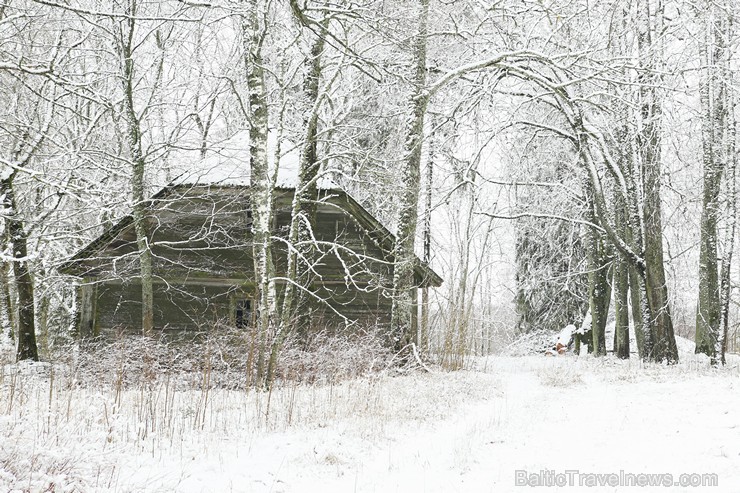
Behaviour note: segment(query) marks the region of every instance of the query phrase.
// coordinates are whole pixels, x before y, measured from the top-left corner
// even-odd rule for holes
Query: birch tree
[[[256,0],[250,0],[243,3],[246,12],[241,15],[241,30],[243,45],[243,53],[249,99],[249,131],[251,207],[253,218],[252,234],[254,266],[259,304],[259,313],[257,323],[257,343],[256,384],[261,385],[269,383],[272,378],[273,368],[269,368],[265,374],[266,357],[270,335],[275,329],[276,318],[275,307],[276,300],[271,231],[273,208],[274,177],[271,177],[268,166],[268,98],[265,81],[262,49],[267,32],[266,16],[259,16],[264,6]]]
[[[165,155],[172,142],[180,136],[184,123],[180,121],[171,122],[170,132],[162,132],[162,108],[166,104],[161,94],[169,81],[164,80],[167,46],[174,34],[182,34],[175,28],[181,23],[192,23],[196,18],[186,17],[190,13],[196,15],[191,8],[165,2],[157,5],[141,3],[136,0],[125,0],[109,6],[100,4],[89,7],[76,4],[55,4],[55,8],[75,15],[92,30],[87,42],[78,48],[81,57],[85,57],[89,64],[86,75],[88,79],[99,77],[82,88],[84,95],[104,108],[106,117],[96,120],[97,125],[112,123],[120,149],[114,161],[126,163],[128,169],[121,170],[128,176],[129,197],[138,257],[138,277],[141,288],[141,327],[143,335],[152,336],[154,328],[154,275],[150,225],[147,217],[149,204],[148,163]],[[170,100],[169,114],[177,118],[177,104]],[[98,154],[105,156],[109,153],[102,148]],[[152,175],[165,171],[157,167]],[[111,145],[102,141],[102,147]]]
[[[736,153],[737,123],[735,117],[735,99],[729,89],[726,93],[726,102],[728,110],[727,133],[725,152],[727,157],[726,181],[727,185],[727,197],[725,210],[726,228],[723,244],[723,251],[720,275],[721,323],[720,332],[720,338],[716,347],[720,355],[721,364],[726,364],[726,354],[728,350],[728,339],[730,323],[731,281],[731,275],[735,245],[735,238],[737,230],[737,203],[738,199],[737,180],[737,157]],[[734,21],[730,18],[730,27]]]
[[[399,351],[408,346],[413,340],[412,313],[415,308],[412,293],[414,282],[415,252],[414,247],[418,218],[418,203],[420,191],[420,174],[425,116],[429,99],[427,86],[427,44],[429,5],[429,0],[418,0],[416,19],[418,23],[412,46],[413,74],[406,129],[402,170],[403,191],[398,208],[396,241],[394,251],[394,267],[392,325],[395,331],[395,348]]]

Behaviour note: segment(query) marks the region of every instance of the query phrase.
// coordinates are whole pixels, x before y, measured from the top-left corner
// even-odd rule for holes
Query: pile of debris
[[[550,330],[541,329],[523,334],[502,350],[502,354],[508,356],[523,356],[540,355],[555,351],[559,341],[560,334],[554,333]]]
[[[591,323],[591,318],[590,313],[587,313],[579,329],[573,324],[568,325],[556,333],[550,330],[546,330],[542,329],[523,334],[505,348],[501,353],[510,356],[547,355],[554,356],[566,354],[574,349],[576,335],[580,335],[582,339],[586,337],[590,337]]]

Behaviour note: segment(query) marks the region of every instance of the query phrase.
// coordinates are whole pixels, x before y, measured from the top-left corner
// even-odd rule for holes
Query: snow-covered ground
[[[665,491],[740,492],[740,371],[736,357],[723,369],[710,369],[706,361],[684,353],[681,364],[670,367],[586,356],[491,357],[475,361],[470,371],[356,379],[336,385],[284,387],[271,394],[220,390],[176,392],[164,384],[153,389],[89,390],[50,373],[47,365],[38,369],[6,367],[0,376],[0,491],[301,492],[480,492],[553,491],[557,488],[516,486],[517,470],[545,480],[575,469],[583,475],[570,474],[577,487],[566,486],[558,491]],[[590,474],[620,473],[624,475],[671,473],[677,482],[681,473],[717,474],[717,487],[661,487],[577,486],[579,481],[600,481]]]

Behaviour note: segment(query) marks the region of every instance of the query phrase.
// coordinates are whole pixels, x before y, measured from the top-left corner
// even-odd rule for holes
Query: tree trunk
[[[125,123],[126,139],[132,169],[131,182],[132,215],[139,258],[142,301],[142,333],[147,336],[152,336],[154,327],[154,320],[152,255],[148,237],[147,210],[144,181],[145,161],[142,150],[142,140],[140,123],[135,111],[134,98],[134,64],[133,55],[134,43],[133,36],[135,25],[135,4],[131,3],[127,12],[130,16],[127,20],[117,24],[116,39],[120,56],[121,86],[123,93],[123,118]],[[122,25],[126,26],[125,32]]]
[[[431,222],[432,200],[433,176],[434,154],[434,138],[430,142],[430,147],[427,160],[425,185],[426,185],[425,195],[423,225],[423,262],[428,265],[431,260]],[[429,291],[428,287],[423,287],[421,294],[421,311],[419,331],[417,341],[420,351],[425,351],[429,349]]]
[[[615,215],[616,227],[624,241],[640,259],[628,258],[624,251],[620,251],[620,260],[624,265],[618,264],[616,268],[624,268],[628,274],[629,298],[632,310],[633,328],[637,345],[638,355],[643,360],[648,359],[646,347],[652,348],[652,333],[646,329],[645,321],[652,320],[651,308],[647,296],[647,281],[645,263],[645,220],[643,214],[642,170],[640,164],[635,158],[634,145],[637,137],[632,130],[633,123],[629,108],[625,103],[618,107],[620,126],[617,132],[617,139],[619,159],[618,165],[624,178],[625,194],[619,194],[615,202],[616,213]],[[618,323],[624,327],[624,315],[620,313]],[[621,99],[630,100],[627,95],[623,94]],[[624,301],[623,294],[621,294],[620,306]],[[623,10],[623,16],[628,15]],[[624,290],[623,284],[620,289]]]
[[[737,222],[737,194],[736,157],[734,152],[735,124],[733,120],[730,127],[732,136],[729,140],[732,152],[728,153],[729,159],[728,163],[727,176],[729,184],[727,214],[728,231],[725,237],[721,269],[720,297],[721,303],[721,319],[720,338],[715,350],[719,355],[720,363],[726,364],[727,341],[729,330],[729,319],[731,288],[731,271]]]
[[[653,38],[655,32],[660,32],[663,12],[660,4],[653,6],[653,0],[642,0],[639,6],[638,35],[638,45],[642,64],[639,80],[641,130],[638,134],[638,151],[642,167],[643,185],[644,249],[646,292],[652,318],[644,321],[646,333],[645,344],[646,357],[658,362],[663,361],[674,363],[678,361],[678,356],[669,304],[668,291],[665,275],[662,238],[661,187],[661,128],[662,118],[661,99],[659,93],[660,80],[656,73],[659,68],[656,63],[659,53],[659,45]]]
[[[647,297],[652,317],[646,329],[651,332],[650,339],[652,347],[648,347],[647,340],[645,346],[646,356],[658,362],[663,361],[674,363],[678,361],[678,356],[669,304],[668,291],[665,275],[662,239],[662,227],[660,197],[660,170],[658,162],[654,161],[646,170],[645,203],[645,253]]]
[[[724,90],[726,119],[723,145],[726,159],[727,202],[725,216],[726,229],[723,250],[720,279],[721,321],[720,338],[716,351],[720,353],[720,360],[722,364],[726,364],[727,343],[729,328],[729,317],[731,290],[731,271],[737,225],[737,171],[735,101],[732,90]],[[727,38],[730,41],[733,37],[733,20],[732,16],[725,17]],[[723,63],[726,69],[730,67],[731,50],[725,50]],[[725,75],[729,77],[729,73]]]
[[[426,61],[429,0],[419,0],[418,31],[415,36],[413,46],[413,59],[414,67],[413,84],[404,150],[404,159],[402,173],[403,190],[397,216],[397,234],[394,250],[394,275],[391,325],[395,333],[395,348],[400,351],[413,341],[415,328],[412,324],[414,277],[415,255],[414,247],[418,218],[418,203],[420,191],[420,170],[425,116],[429,98],[426,89]]]
[[[699,286],[696,321],[696,352],[707,354],[715,363],[719,346],[720,348],[722,311],[718,259],[718,224],[720,217],[720,194],[722,175],[729,156],[725,156],[724,144],[727,130],[726,88],[723,79],[728,74],[720,73],[721,65],[725,57],[724,51],[725,33],[712,2],[706,2],[704,42],[700,42],[700,53],[702,61],[702,76],[700,82],[700,99],[702,111],[702,139],[703,185],[700,239]]]
[[[611,287],[610,283],[611,273],[611,263],[612,257],[608,243],[603,233],[590,227],[588,231],[589,241],[588,256],[589,304],[592,320],[591,326],[592,346],[594,355],[599,356],[606,355],[605,330],[611,297]],[[598,224],[592,196],[594,190],[590,190],[586,193],[592,197],[588,199],[590,220],[593,224]]]
[[[2,317],[3,322],[7,322],[8,335],[11,341],[15,341],[16,323],[16,318],[15,313],[16,307],[14,302],[15,294],[12,275],[12,262],[2,262],[0,265],[0,308],[2,308],[2,313],[0,313],[0,317]],[[8,227],[6,222],[2,235],[0,245],[0,251],[4,254],[12,254],[12,250],[8,250],[8,245],[10,244]]]
[[[322,55],[325,45],[325,30],[327,26],[326,22],[319,24],[323,30],[314,38],[309,58],[305,60],[307,71],[303,86],[305,110],[304,126],[306,131],[300,159],[298,178],[292,204],[291,219],[288,242],[289,244],[287,282],[283,301],[281,319],[282,330],[291,327],[305,331],[310,327],[311,315],[310,311],[306,306],[305,290],[310,290],[312,279],[311,271],[315,249],[313,231],[315,223],[318,194],[318,184],[320,165],[318,154],[319,109],[321,102],[320,87],[322,64]],[[295,1],[291,1],[291,6],[294,16],[306,32],[310,25],[301,8]]]
[[[643,264],[630,261],[628,270],[629,278],[630,301],[632,306],[633,327],[637,344],[638,356],[643,360],[647,360],[649,351],[645,347],[652,347],[652,334],[649,329],[649,323],[652,318],[651,308],[647,298],[647,283],[645,267],[644,245],[645,227],[644,217],[641,213],[641,195],[637,185],[641,180],[641,168],[635,160],[632,145],[634,139],[630,133],[628,128],[624,128],[622,133],[621,160],[624,173],[627,191],[625,198],[625,218],[624,233],[626,243],[643,258]]]
[[[616,356],[622,360],[630,357],[629,321],[630,273],[633,265],[623,252],[616,252],[614,267],[614,281],[615,325],[613,351]],[[624,176],[630,176],[634,167],[632,139],[630,137],[630,111],[626,103],[619,101],[617,106],[619,124],[616,134],[617,151],[619,157],[618,166]],[[621,190],[614,188],[615,228],[629,246],[639,252],[635,247],[633,232],[634,226],[631,221],[627,201],[636,200],[636,196],[629,194],[625,197]],[[626,6],[619,11],[622,29],[627,27],[628,12]],[[636,327],[639,319],[639,299],[633,299],[633,307],[638,308],[632,312]],[[619,56],[628,51],[621,36],[616,42],[619,47]],[[626,101],[625,93],[631,89],[615,88],[620,94],[622,100]],[[627,71],[623,70],[623,76],[627,79]],[[639,291],[632,289],[633,293],[639,295]],[[625,182],[632,183],[628,178]]]
[[[262,51],[263,32],[259,24],[259,12],[256,0],[252,0],[248,5],[250,13],[242,18],[243,51],[249,96],[249,124],[250,172],[253,252],[258,300],[258,314],[256,339],[253,343],[257,349],[255,384],[269,386],[274,376],[277,354],[271,354],[266,362],[267,342],[274,331],[275,315],[275,290],[271,230],[273,211],[273,186],[268,163],[268,102],[264,78]]]
[[[6,226],[10,243],[12,247],[13,265],[12,269],[16,288],[18,309],[17,346],[16,361],[27,360],[39,361],[35,329],[35,311],[33,281],[28,268],[27,236],[18,212],[13,181],[15,173],[0,184],[0,196],[3,196],[3,207],[6,211]]]
[[[638,357],[643,360],[647,358],[644,347],[645,343],[644,315],[642,295],[643,290],[640,285],[641,281],[641,277],[637,270],[634,266],[630,266],[629,271],[629,278],[630,300],[632,312],[633,326],[637,347]]]
[[[618,358],[625,359],[629,358],[630,354],[629,333],[629,273],[630,265],[622,253],[618,252],[615,257],[614,272],[614,294],[615,312],[614,353]],[[615,193],[616,220],[616,226],[619,231],[625,231],[627,227],[626,210],[621,194]]]
[[[476,203],[474,184],[475,173],[470,171],[458,188],[461,201],[459,205],[461,214],[465,207],[465,213],[460,215],[460,229],[456,230],[459,244],[455,251],[459,257],[459,277],[456,288],[452,297],[451,310],[451,321],[445,329],[445,350],[442,360],[442,367],[451,370],[456,370],[464,367],[464,359],[467,352],[467,345],[470,333],[471,318],[471,309],[474,302],[476,282],[470,278],[471,251],[473,222]],[[464,184],[469,180],[471,185]]]

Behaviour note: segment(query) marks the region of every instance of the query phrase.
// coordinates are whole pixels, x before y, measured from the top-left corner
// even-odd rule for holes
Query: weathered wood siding
[[[156,329],[169,333],[175,333],[183,331],[206,332],[221,323],[233,323],[233,316],[230,309],[233,305],[233,299],[251,296],[234,286],[205,285],[191,284],[186,285],[166,284],[160,282],[154,285],[154,320]],[[141,289],[138,283],[104,283],[99,286],[96,310],[95,333],[106,336],[113,336],[119,333],[138,333],[141,329]]]
[[[194,187],[173,189],[155,203],[149,218],[153,254],[155,327],[166,332],[207,330],[218,322],[233,321],[235,299],[252,298],[253,270],[251,235],[247,219],[249,189],[234,187]],[[317,240],[318,260],[315,267],[318,277],[310,307],[318,324],[336,326],[351,322],[368,325],[389,323],[391,304],[389,296],[393,269],[388,245],[366,231],[373,226],[347,211],[353,206],[340,194],[326,192],[319,205],[314,233]],[[112,335],[119,331],[138,332],[141,328],[141,294],[138,279],[138,258],[133,227],[127,226],[93,255],[77,262],[77,273],[95,284],[83,284],[81,299],[86,311],[80,318],[80,335]],[[285,237],[289,226],[292,191],[283,191],[277,194],[273,235]],[[286,245],[276,240],[274,258],[278,276],[283,275],[286,267]]]

